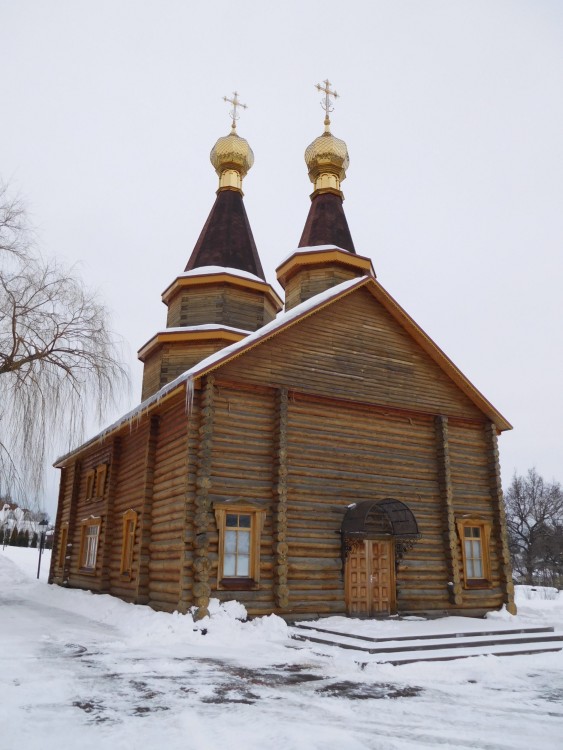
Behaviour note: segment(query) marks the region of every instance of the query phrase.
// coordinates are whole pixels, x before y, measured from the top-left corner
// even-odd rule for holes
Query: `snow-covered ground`
[[[460,748],[547,750],[563,748],[563,652],[501,658],[489,656],[455,661],[398,665],[359,662],[358,653],[336,649],[321,654],[314,646],[290,640],[285,622],[274,616],[243,623],[235,618],[243,613],[238,604],[216,609],[212,617],[195,624],[190,616],[163,614],[105,596],[47,586],[48,553],[43,559],[41,581],[36,581],[37,551],[13,547],[0,552],[0,750],[132,750],[174,750],[241,749],[327,750]],[[551,625],[563,630],[563,597],[520,600],[518,617],[498,614],[486,625]],[[451,630],[454,618],[445,621],[355,622],[356,632],[388,636]],[[349,629],[351,620],[331,618],[331,629]],[[464,619],[460,625],[468,631],[477,621]]]

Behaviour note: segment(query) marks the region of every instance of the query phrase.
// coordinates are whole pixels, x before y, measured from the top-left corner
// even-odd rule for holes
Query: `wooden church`
[[[251,615],[276,613],[288,619],[336,614],[366,617],[413,613],[478,615],[503,605],[515,612],[497,446],[498,433],[512,427],[377,281],[370,259],[356,252],[343,209],[342,183],[349,163],[347,145],[330,132],[329,84],[325,81],[325,129],[306,149],[305,158],[314,190],[298,249],[277,267],[277,278],[286,295],[283,301],[266,280],[243,203],[242,181],[253,163],[253,151],[236,130],[236,94],[230,134],[217,140],[210,157],[219,178],[217,197],[185,269],[161,295],[168,309],[166,327],[154,334],[138,352],[144,367],[142,404],[111,427],[56,462],[61,478],[50,582],[110,594],[160,610],[184,612],[195,606],[198,617],[206,616],[210,598],[240,600]]]

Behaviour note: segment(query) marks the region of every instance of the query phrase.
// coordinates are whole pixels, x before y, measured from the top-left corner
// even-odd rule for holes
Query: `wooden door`
[[[359,540],[354,542],[346,562],[345,591],[347,611],[350,616],[363,617],[388,615],[393,612],[395,604],[395,585],[393,543],[388,540]]]

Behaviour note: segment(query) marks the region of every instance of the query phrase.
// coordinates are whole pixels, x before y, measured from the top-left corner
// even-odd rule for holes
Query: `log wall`
[[[200,393],[195,391],[187,421],[184,445],[186,480],[183,502],[182,557],[180,571],[180,598],[178,604],[178,610],[185,613],[194,603],[194,585],[195,571],[194,567],[195,557],[195,502],[197,487],[198,461],[198,453],[200,442],[201,414],[200,401]]]
[[[50,583],[64,584],[67,580],[70,569],[71,549],[71,540],[68,535],[63,557],[61,553],[61,546],[62,540],[61,529],[63,524],[69,525],[71,518],[73,487],[76,479],[77,469],[77,464],[75,463],[61,470],[55,533],[51,561],[49,579]],[[59,565],[62,556],[63,565]]]
[[[340,527],[347,507],[351,503],[392,497],[406,503],[416,515],[422,538],[402,566],[398,594],[399,609],[432,609],[447,606],[446,567],[442,538],[442,526],[433,423],[428,419],[381,415],[340,406],[310,402],[303,398],[290,399],[288,435],[288,524],[290,608],[296,612],[342,613],[344,609],[344,585],[341,557]]]
[[[139,517],[142,515],[145,479],[146,449],[149,436],[150,426],[149,420],[145,418],[139,425],[133,427],[121,437],[120,443],[118,471],[113,484],[107,489],[112,491],[111,505],[102,525],[106,532],[113,530],[111,544],[108,557],[110,587],[109,592],[128,601],[134,601],[136,597],[139,562],[138,553],[134,559],[134,576],[121,576],[121,559],[123,536],[123,515],[129,510],[135,511]],[[140,524],[137,522],[135,545],[137,549],[140,537]]]
[[[121,452],[121,438],[116,436],[112,441],[111,450],[111,458],[106,479],[107,487],[105,494],[105,505],[102,518],[104,528],[103,545],[99,543],[98,552],[98,565],[101,572],[101,583],[100,590],[105,591],[111,590],[112,578],[112,564],[113,546],[121,536],[120,519],[115,513],[115,499],[117,491]]]
[[[108,485],[106,477],[105,491],[103,496],[87,499],[86,494],[87,477],[89,472],[101,464],[111,465],[111,443],[101,446],[97,446],[75,466],[69,512],[68,548],[68,574],[66,578],[70,586],[100,591],[102,587],[101,566],[97,566],[95,573],[89,573],[80,570],[79,562],[82,521],[90,517],[99,517],[104,518],[106,505],[106,496]],[[104,548],[106,534],[106,524],[102,523],[99,534],[98,551]]]
[[[186,610],[195,604],[204,615],[210,596],[243,601],[252,616],[275,611],[289,615],[345,613],[340,527],[349,503],[392,497],[407,504],[418,521],[422,539],[403,558],[397,573],[399,611],[441,611],[459,607],[475,610],[497,607],[510,596],[509,565],[505,542],[495,429],[455,385],[365,290],[361,289],[318,314],[313,315],[205,377],[188,413],[183,392],[156,406],[151,419],[145,416],[120,434],[119,441],[96,447],[63,472],[58,523],[69,522],[68,571],[52,568],[52,579],[79,587],[103,590],[165,610]],[[266,515],[261,541],[260,582],[257,590],[217,591],[218,535],[212,504],[235,498],[260,504]],[[492,589],[463,589],[461,546],[456,534],[456,518],[475,515],[492,523],[491,551]],[[95,577],[79,571],[80,520],[90,515],[102,515],[100,568]],[[139,514],[132,577],[120,576],[123,513],[131,508]],[[103,460],[111,466],[104,497],[85,501],[86,474]]]
[[[160,413],[158,436],[155,449],[154,463],[148,571],[148,603],[156,609],[171,611],[177,608],[180,595],[180,573],[183,556],[183,528],[187,479],[186,435],[188,418],[186,414],[185,399],[180,396],[169,400]]]
[[[501,579],[501,561],[499,557],[498,541],[501,537],[501,530],[499,526],[491,484],[487,439],[487,425],[458,425],[450,424],[448,441],[451,466],[451,477],[453,492],[453,508],[455,516],[459,518],[463,516],[476,517],[492,522],[492,529],[490,551],[490,558],[492,585],[491,589],[464,589],[462,595],[464,607],[485,607],[489,609],[500,607],[505,599]],[[458,547],[458,565],[462,568],[461,541]]]
[[[255,591],[217,591],[218,534],[214,516],[210,514],[208,518],[209,552],[211,567],[210,582],[215,596],[222,600],[236,598],[244,604],[252,614],[263,614],[272,612],[275,608],[273,593],[273,568],[274,564],[272,507],[275,393],[272,389],[252,390],[237,390],[217,382],[214,395],[214,426],[211,453],[209,499],[211,504],[216,501],[231,499],[262,502],[267,512],[261,540],[260,563],[260,588]]]

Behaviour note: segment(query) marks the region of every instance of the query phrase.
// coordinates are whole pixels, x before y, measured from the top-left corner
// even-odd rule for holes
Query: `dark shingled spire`
[[[299,247],[309,247],[321,245],[335,245],[352,253],[356,252],[344,212],[341,197],[334,193],[327,192],[318,194],[313,197],[310,209],[299,245]]]
[[[217,197],[185,269],[185,271],[204,266],[218,266],[234,268],[249,272],[265,280],[264,274],[245,209],[242,194],[239,190],[223,189],[218,192]]]

